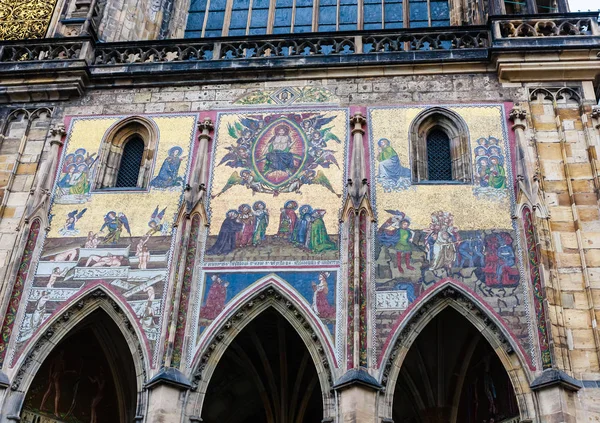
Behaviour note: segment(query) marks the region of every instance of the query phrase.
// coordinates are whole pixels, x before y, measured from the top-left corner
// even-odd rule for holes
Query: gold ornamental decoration
[[[0,40],[15,40],[37,38],[43,38],[45,34],[51,19],[56,0],[0,0]]]

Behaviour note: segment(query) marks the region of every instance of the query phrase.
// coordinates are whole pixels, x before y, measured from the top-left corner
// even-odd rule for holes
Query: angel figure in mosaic
[[[233,187],[237,185],[245,187],[251,190],[253,195],[256,193],[275,193],[275,191],[256,179],[256,178],[250,170],[244,169],[239,174],[236,170],[231,174],[223,188],[216,194],[211,196],[213,199],[218,197]]]
[[[110,211],[106,214],[104,219],[104,223],[100,229],[101,234],[106,229],[108,230],[108,234],[104,237],[103,242],[105,244],[109,243],[113,244],[117,244],[119,242],[123,229],[131,236],[131,232],[129,223],[127,218],[125,214],[121,212]]]
[[[148,223],[150,230],[146,233],[146,237],[149,237],[157,233],[165,232],[166,225],[162,222],[166,211],[166,207],[159,212],[159,206],[157,205],[151,216],[151,217]]]
[[[68,213],[67,218],[65,224],[63,228],[59,229],[59,234],[63,236],[71,236],[79,234],[79,230],[75,226],[77,222],[81,219],[87,210],[87,208],[85,208],[80,211],[78,210],[74,210]]]
[[[302,194],[300,188],[304,185],[320,185],[326,188],[334,194],[339,198],[341,197],[341,194],[336,193],[331,183],[323,171],[320,170],[316,171],[311,169],[307,169],[297,178],[293,179],[289,185],[284,189],[279,192],[293,192],[297,194]]]

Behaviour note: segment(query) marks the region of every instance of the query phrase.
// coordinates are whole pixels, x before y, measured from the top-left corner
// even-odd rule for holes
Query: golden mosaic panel
[[[43,38],[50,22],[56,2],[55,0],[24,0],[18,1],[0,0],[0,40],[14,40],[38,38]]]

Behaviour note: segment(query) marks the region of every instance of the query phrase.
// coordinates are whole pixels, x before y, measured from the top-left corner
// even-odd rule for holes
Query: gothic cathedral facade
[[[595,422],[600,420],[600,107],[600,32],[598,12],[572,13],[564,0],[0,0],[0,422],[45,423],[440,423]]]

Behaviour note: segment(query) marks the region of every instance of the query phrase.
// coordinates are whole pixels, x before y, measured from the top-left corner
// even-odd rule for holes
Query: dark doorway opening
[[[26,395],[21,416],[22,421],[36,423],[41,422],[64,423],[129,423],[134,421],[136,402],[136,381],[135,368],[126,341],[111,318],[102,311],[96,311],[89,316],[58,344],[43,363],[36,375]]]
[[[203,421],[209,423],[290,423],[321,422],[323,413],[322,406],[323,402],[317,372],[309,352],[304,343],[293,327],[275,310],[269,309],[248,324],[237,336],[223,355],[210,381],[204,401],[202,415]]]
[[[411,347],[402,365],[394,393],[393,416],[394,423],[498,423],[511,420],[519,415],[515,394],[507,373],[495,352],[486,340],[467,319],[452,308],[446,308],[435,317],[419,335]]]

